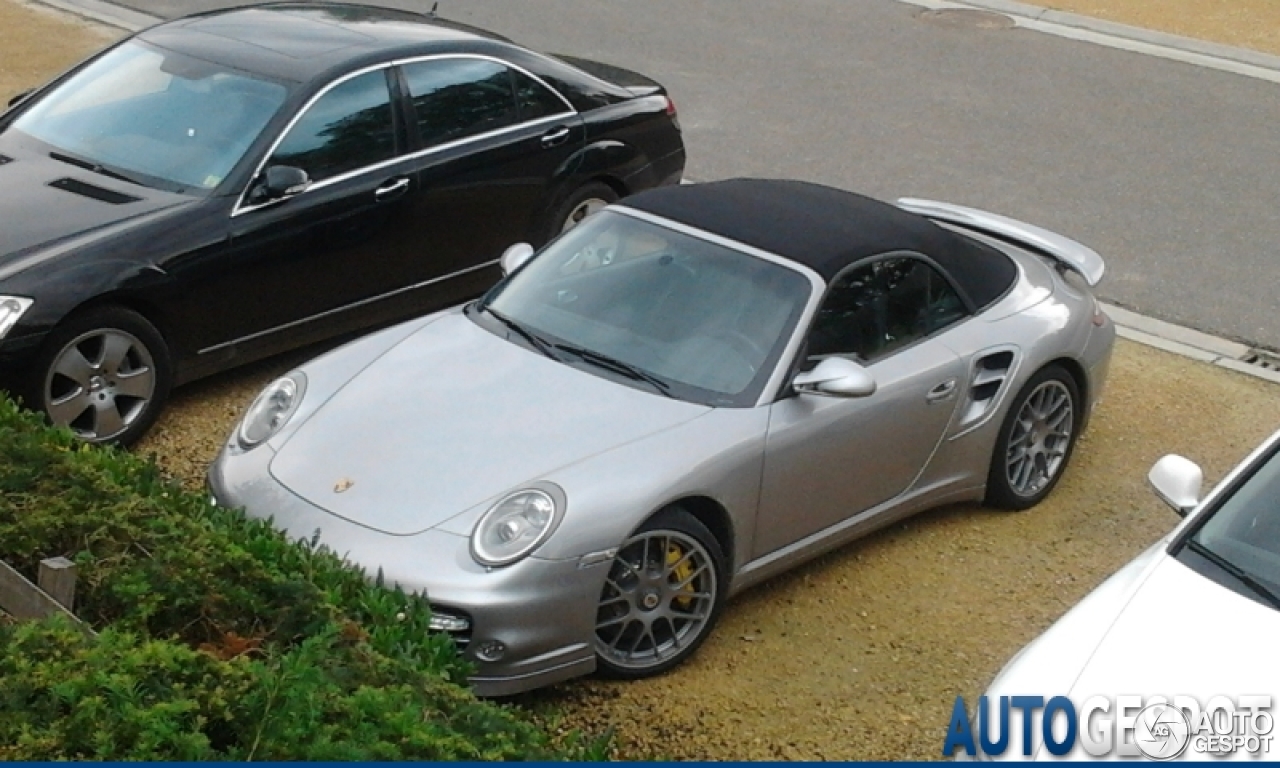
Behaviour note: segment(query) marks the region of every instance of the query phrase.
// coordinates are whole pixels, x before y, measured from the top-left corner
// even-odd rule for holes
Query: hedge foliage
[[[378,585],[322,547],[289,541],[266,524],[209,505],[206,496],[187,492],[165,479],[153,463],[121,451],[84,446],[64,431],[53,431],[0,395],[0,558],[34,580],[40,559],[66,555],[79,566],[75,613],[99,632],[88,636],[64,620],[0,624],[0,760],[195,760],[583,759],[603,756],[608,745],[571,735],[553,740],[517,710],[477,699],[462,685],[469,671],[448,638],[426,632],[429,610],[419,599]]]

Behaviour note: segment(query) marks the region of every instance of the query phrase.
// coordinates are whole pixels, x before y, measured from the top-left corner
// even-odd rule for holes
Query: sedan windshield
[[[1187,542],[1188,549],[1225,571],[1238,590],[1267,604],[1280,608],[1280,450],[1276,452],[1230,493]]]
[[[674,397],[717,406],[753,406],[778,361],[812,292],[810,280],[798,270],[618,212],[604,211],[589,218],[550,245],[525,267],[495,288],[482,304],[505,328],[518,328],[517,335],[537,338],[536,348],[559,360]]]
[[[220,66],[131,40],[102,56],[38,101],[13,123],[13,128],[52,146],[55,158],[144,184],[182,191],[213,189],[225,178],[284,101],[287,89],[278,83],[257,79]]]

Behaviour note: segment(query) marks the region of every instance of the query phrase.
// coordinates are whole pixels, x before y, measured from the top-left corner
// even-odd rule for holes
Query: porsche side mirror
[[[270,166],[265,169],[260,187],[259,198],[263,201],[279,200],[299,194],[306,190],[311,185],[311,181],[306,171],[300,168],[289,166]]]
[[[516,243],[505,250],[500,259],[500,266],[504,276],[511,274],[530,259],[535,253],[534,247],[527,243]]]
[[[1148,475],[1148,479],[1156,495],[1175,510],[1181,516],[1185,516],[1199,504],[1203,480],[1203,472],[1197,464],[1181,456],[1171,454],[1163,457],[1153,466]]]
[[[795,391],[802,394],[817,394],[844,397],[865,397],[874,393],[877,387],[874,377],[866,368],[851,360],[839,357],[831,357],[823,360],[812,370],[797,375],[792,383]]]
[[[31,88],[18,93],[8,100],[6,107],[11,108],[17,105],[23,101],[33,93],[35,89]]]

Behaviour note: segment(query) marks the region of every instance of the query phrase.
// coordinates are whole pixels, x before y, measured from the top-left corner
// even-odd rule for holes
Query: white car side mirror
[[[1163,457],[1153,466],[1148,475],[1148,479],[1156,495],[1175,510],[1181,516],[1185,516],[1199,504],[1203,480],[1203,471],[1197,464],[1182,456],[1170,454]]]
[[[877,385],[874,378],[866,368],[851,360],[839,357],[831,357],[823,360],[810,371],[797,375],[793,382],[793,387],[797,393],[819,394],[843,397],[865,397],[875,393]]]
[[[530,259],[535,253],[534,249],[529,243],[516,243],[506,249],[500,259],[500,266],[504,276],[511,274]]]

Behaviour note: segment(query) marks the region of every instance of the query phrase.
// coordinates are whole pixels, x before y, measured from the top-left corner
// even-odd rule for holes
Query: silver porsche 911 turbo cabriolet
[[[315,359],[269,385],[255,400],[209,472],[214,501],[275,522],[292,536],[315,540],[431,603],[433,628],[452,634],[477,667],[473,683],[480,695],[507,695],[594,671],[635,678],[664,672],[688,658],[708,635],[726,597],[838,545],[925,508],[969,499],[1018,510],[1039,503],[1060,479],[1103,388],[1116,332],[1090,290],[1103,274],[1102,258],[1081,244],[1034,226],[971,209],[915,199],[889,204],[823,186],[791,181],[738,179],[643,192],[591,216],[539,251],[516,244],[501,259],[506,276],[480,300],[378,332]]]

